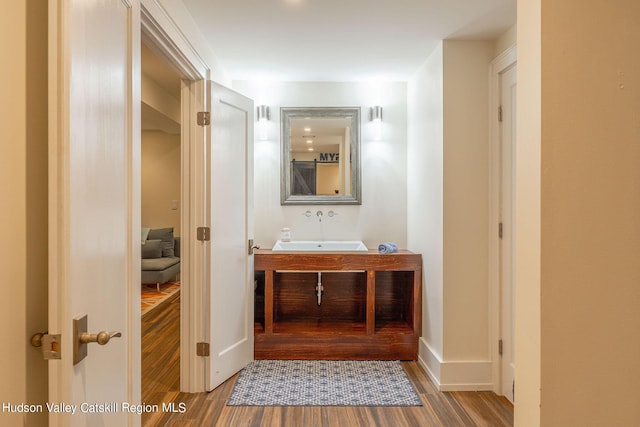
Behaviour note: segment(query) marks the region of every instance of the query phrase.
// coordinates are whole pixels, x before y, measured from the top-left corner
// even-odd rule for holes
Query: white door
[[[49,334],[60,334],[59,349],[60,359],[49,361],[49,398],[50,424],[62,426],[123,426],[133,423],[139,416],[128,413],[123,405],[139,399],[140,358],[139,301],[140,266],[139,189],[135,184],[139,178],[139,129],[133,125],[139,121],[139,99],[134,90],[133,70],[139,70],[140,21],[137,3],[124,0],[51,0],[49,4],[49,57],[49,191]],[[87,333],[121,333],[104,345],[86,344],[87,357],[74,364],[73,319],[87,315]],[[48,350],[59,350],[53,343]]]
[[[513,182],[514,171],[516,123],[516,66],[514,65],[501,75],[501,104],[502,108],[501,137],[501,210],[502,235],[500,251],[501,316],[501,338],[502,342],[501,381],[502,394],[514,403],[514,321],[513,309],[514,305],[513,258],[514,241],[513,226],[514,187]]]
[[[253,101],[217,84],[212,82],[210,149],[207,157],[210,188],[207,192],[209,196],[209,214],[211,229],[211,240],[208,270],[209,284],[208,300],[209,304],[206,322],[206,335],[211,347],[205,381],[207,390],[211,390],[229,378],[253,360],[254,345],[253,292],[253,258],[249,253],[248,242],[253,233],[252,210],[253,206]]]

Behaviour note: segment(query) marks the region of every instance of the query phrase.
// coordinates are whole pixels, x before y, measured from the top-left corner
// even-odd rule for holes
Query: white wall
[[[426,364],[437,370],[442,359],[443,349],[443,215],[444,132],[443,125],[443,46],[440,42],[408,84],[408,153],[407,176],[408,184],[408,248],[417,253],[421,253],[423,258],[423,324],[420,357],[425,358],[435,358]],[[440,371],[433,373],[439,379]]]
[[[175,236],[180,236],[180,210],[181,166],[180,135],[166,133],[159,131],[142,131],[141,164],[141,221],[142,227],[155,228],[174,227]],[[177,202],[177,209],[172,209],[173,200]]]
[[[443,357],[448,361],[483,361],[489,359],[488,324],[488,202],[489,116],[486,109],[489,104],[489,65],[493,55],[493,43],[484,41],[443,41],[444,94],[444,320],[444,333],[445,339]]]
[[[369,248],[377,248],[377,244],[384,241],[393,241],[406,248],[406,191],[406,110],[406,83],[286,82],[269,82],[235,81],[233,89],[253,99],[256,105],[267,104],[271,109],[271,121],[267,123],[267,140],[259,140],[260,129],[256,129],[255,160],[255,241],[264,248],[271,247],[279,236],[279,230],[283,227],[291,228],[293,238],[298,240],[313,239],[362,239]],[[330,106],[361,106],[361,117],[362,205],[356,206],[280,206],[280,107],[326,107]],[[368,111],[372,105],[381,105],[384,111],[381,135],[376,135],[373,123],[368,121]],[[323,223],[319,223],[315,215],[316,210],[324,211]],[[326,214],[330,209],[339,214],[332,219],[327,218]],[[309,220],[303,215],[306,210],[310,210],[315,214]]]
[[[408,236],[410,249],[423,254],[425,262],[424,286],[423,336],[420,348],[420,358],[442,389],[489,389],[492,383],[489,344],[488,281],[488,184],[489,132],[488,128],[489,66],[495,47],[493,42],[443,41],[431,54],[408,85],[409,111]]]
[[[495,40],[495,45],[493,57],[497,57],[506,50],[516,44],[517,40],[517,25],[513,25],[513,26]]]
[[[203,34],[195,23],[190,13],[182,1],[170,0],[141,0],[142,6],[158,12],[154,19],[163,20],[168,20],[160,23],[163,25],[175,25],[186,41],[179,41],[184,44],[180,47],[186,50],[193,50],[206,64],[209,70],[209,74],[208,78],[221,84],[228,86],[232,83],[226,71],[221,66],[216,55],[211,49]]]

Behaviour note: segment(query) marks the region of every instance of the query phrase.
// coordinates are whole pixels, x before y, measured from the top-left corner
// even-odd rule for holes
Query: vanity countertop
[[[402,270],[406,271],[422,269],[422,256],[407,250],[401,250],[396,253],[388,254],[381,254],[376,250],[370,250],[366,252],[291,252],[279,251],[275,252],[269,249],[259,249],[254,252],[255,256],[255,270],[361,270],[368,270],[389,271]]]

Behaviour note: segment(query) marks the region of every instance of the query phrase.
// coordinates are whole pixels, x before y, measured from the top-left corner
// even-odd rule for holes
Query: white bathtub
[[[278,240],[273,247],[271,251],[303,252],[366,252],[369,250],[362,241],[295,241],[285,242]]]

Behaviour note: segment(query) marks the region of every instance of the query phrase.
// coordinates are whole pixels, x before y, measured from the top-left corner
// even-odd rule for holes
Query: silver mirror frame
[[[357,205],[362,205],[361,194],[360,140],[361,114],[361,107],[280,107],[281,129],[281,205],[336,205],[340,204]],[[352,190],[350,195],[335,196],[327,195],[291,195],[290,149],[291,145],[290,136],[291,132],[290,125],[290,119],[300,117],[351,117],[351,139],[352,143],[351,162],[352,171],[351,176]]]

